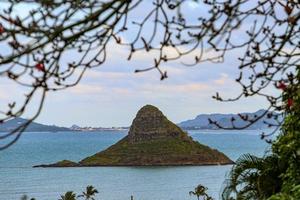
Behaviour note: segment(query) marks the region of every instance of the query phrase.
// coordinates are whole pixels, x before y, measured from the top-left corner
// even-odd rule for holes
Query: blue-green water
[[[132,194],[136,200],[183,200],[196,199],[187,193],[200,183],[209,188],[208,193],[218,200],[225,176],[232,166],[210,166],[176,167],[101,167],[79,168],[32,168],[33,165],[51,163],[64,159],[69,159],[74,161],[78,161],[86,157],[106,148],[123,137],[127,133],[120,131],[104,131],[102,132],[72,132],[50,133],[25,133],[15,145],[4,151],[0,152],[0,200],[10,200],[19,199],[24,193],[39,200],[53,200],[58,199],[60,194],[70,190],[80,193],[88,185],[93,185],[99,190],[98,199],[113,200],[123,200],[129,199]],[[258,137],[260,131],[221,131],[190,131],[189,133],[195,140],[208,145],[221,151],[228,155],[232,160],[236,160],[241,154],[248,153],[260,156],[264,154],[267,144]]]

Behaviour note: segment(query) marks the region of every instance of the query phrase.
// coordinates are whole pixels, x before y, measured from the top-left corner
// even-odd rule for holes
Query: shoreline
[[[178,164],[166,164],[144,165],[80,165],[80,164],[76,166],[53,166],[56,164],[44,165],[35,165],[31,167],[33,168],[78,168],[89,167],[87,168],[94,167],[178,167],[201,166],[217,166],[234,165],[235,163],[234,161],[233,163],[215,164]]]

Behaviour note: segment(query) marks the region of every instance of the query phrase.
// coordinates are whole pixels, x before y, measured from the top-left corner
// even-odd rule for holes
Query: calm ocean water
[[[78,193],[84,190],[87,185],[93,185],[99,190],[98,199],[113,200],[129,200],[132,194],[136,200],[185,200],[196,199],[187,193],[200,183],[209,188],[208,193],[218,200],[220,193],[226,175],[232,166],[206,166],[184,167],[102,167],[80,168],[32,168],[33,165],[51,163],[64,159],[69,159],[74,161],[78,161],[86,157],[102,150],[114,143],[127,134],[123,131],[104,131],[102,132],[71,132],[49,133],[24,133],[20,140],[12,147],[4,151],[0,152],[0,200],[18,200],[21,196],[25,194],[38,200],[56,200],[65,192],[71,190]],[[228,155],[232,160],[236,160],[239,156],[245,153],[249,153],[260,156],[263,155],[268,146],[264,141],[260,140],[259,135],[260,131],[255,130],[239,131],[190,131],[189,133],[195,140],[208,145],[221,151]]]

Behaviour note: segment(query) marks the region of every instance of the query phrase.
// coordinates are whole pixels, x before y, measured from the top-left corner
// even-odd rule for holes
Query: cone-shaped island
[[[82,160],[78,163],[66,160],[54,164],[44,165],[39,165],[34,167],[74,167],[97,166],[158,166],[203,165],[218,165],[233,164],[233,162],[224,154],[216,150],[192,140],[189,136],[176,125],[167,119],[159,109],[151,105],[146,105],[139,110],[130,128],[128,135],[115,144],[104,150]]]

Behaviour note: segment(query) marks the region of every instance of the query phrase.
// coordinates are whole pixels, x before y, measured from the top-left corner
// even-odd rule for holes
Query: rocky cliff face
[[[173,123],[167,119],[159,109],[151,105],[146,105],[139,110],[130,128],[128,135],[129,143],[133,143],[145,141],[158,140],[166,138],[183,138],[187,135],[178,127]]]
[[[78,163],[66,160],[53,164],[36,166],[39,167],[67,167],[100,166],[156,166],[179,165],[215,165],[234,164],[227,156],[220,152],[207,146],[195,141],[173,123],[168,120],[158,108],[150,105],[147,105],[140,109],[135,118],[129,131],[128,135],[115,144],[104,150],[82,160]]]

